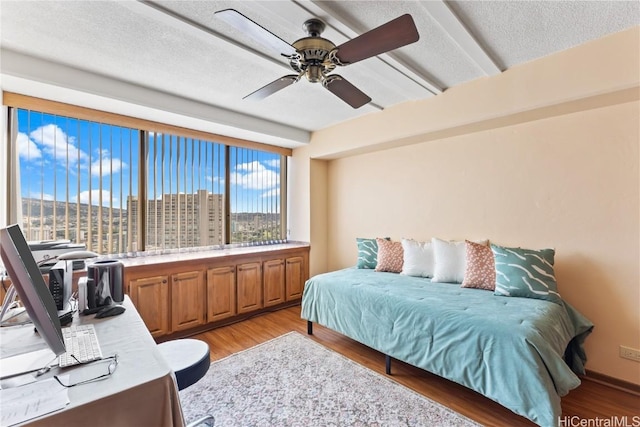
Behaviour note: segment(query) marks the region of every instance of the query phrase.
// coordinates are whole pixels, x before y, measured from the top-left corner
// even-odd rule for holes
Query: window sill
[[[158,253],[138,253],[135,255],[123,255],[101,256],[95,260],[108,259],[121,261],[125,267],[131,267],[188,261],[200,260],[233,256],[250,255],[258,255],[275,252],[305,248],[310,248],[310,243],[290,241],[291,242],[264,245],[244,246],[233,246],[199,250],[195,251],[157,254]]]

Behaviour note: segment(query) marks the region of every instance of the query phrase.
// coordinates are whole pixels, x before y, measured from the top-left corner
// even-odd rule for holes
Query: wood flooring
[[[392,379],[431,399],[444,405],[486,426],[531,426],[535,424],[477,393],[457,384],[409,365],[394,360],[392,364]],[[624,425],[606,421],[615,417],[619,420],[626,415],[628,426],[640,426],[640,396],[585,379],[579,387],[562,399],[563,417],[566,421],[565,426],[594,425]],[[199,334],[193,337],[206,341],[210,347],[211,360],[214,361],[292,331],[296,331],[306,335],[307,326],[306,321],[300,318],[300,306],[294,306],[289,308],[267,313],[230,325]],[[314,323],[312,339],[379,373],[384,374],[385,364],[384,355],[338,333]],[[598,424],[596,418],[602,420]]]

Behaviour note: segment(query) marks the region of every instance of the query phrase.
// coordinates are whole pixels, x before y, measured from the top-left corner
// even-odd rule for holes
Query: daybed
[[[435,283],[427,279],[365,269],[350,268],[315,276],[306,283],[302,301],[302,318],[328,327],[389,356],[426,370],[472,389],[542,426],[557,425],[561,413],[560,398],[581,383],[576,373],[583,374],[586,358],[581,344],[594,326],[566,302],[556,303],[545,300],[497,296],[487,290],[464,288],[452,283]]]

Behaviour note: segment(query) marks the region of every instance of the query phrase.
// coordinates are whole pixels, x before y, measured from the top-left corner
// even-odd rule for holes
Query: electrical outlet
[[[622,346],[621,345],[619,351],[620,357],[628,359],[635,361],[640,362],[640,350],[628,347]]]

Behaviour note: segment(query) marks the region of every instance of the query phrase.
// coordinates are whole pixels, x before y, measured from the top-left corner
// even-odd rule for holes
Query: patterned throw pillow
[[[536,250],[528,249],[503,247],[495,245],[490,245],[494,255],[496,270],[496,278],[495,295],[530,298],[547,300],[557,303],[561,302],[560,294],[558,293],[554,270],[554,259],[555,251],[551,249]]]
[[[356,238],[358,251],[358,258],[356,267],[359,269],[375,269],[377,264],[377,260],[378,246],[375,238],[371,239],[367,238]]]
[[[434,258],[435,262],[434,271],[432,282],[455,283],[463,283],[466,267],[466,250],[465,241],[447,241],[436,238],[432,238],[432,245],[434,253]],[[476,241],[476,243],[487,245],[488,240]]]
[[[475,288],[489,290],[495,290],[496,274],[493,250],[487,245],[480,244],[465,240],[466,254],[466,266],[464,279],[460,287],[471,288]]]
[[[378,247],[378,262],[375,271],[382,272],[388,272],[399,273],[402,271],[403,263],[403,250],[401,242],[395,242],[388,240],[377,238],[376,240]]]
[[[420,242],[409,239],[402,239],[403,257],[403,266],[400,274],[417,277],[432,277],[434,273],[434,256],[431,242]]]

